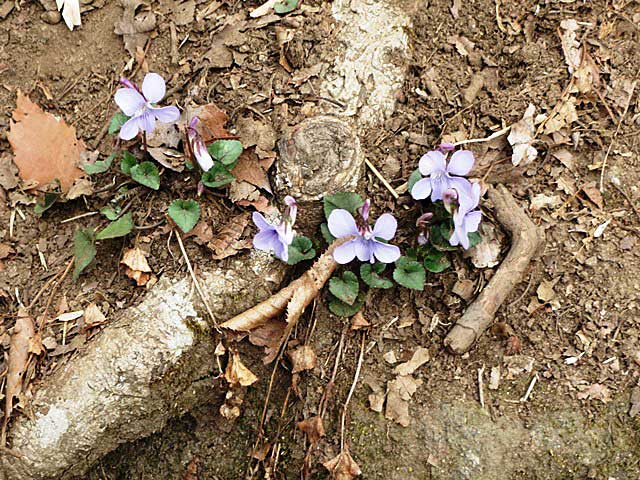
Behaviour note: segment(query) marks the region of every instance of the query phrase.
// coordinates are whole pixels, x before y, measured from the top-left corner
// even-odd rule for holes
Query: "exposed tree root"
[[[507,256],[485,288],[473,303],[468,308],[444,340],[445,346],[454,353],[461,354],[469,350],[482,333],[489,327],[493,320],[496,312],[517,284],[522,281],[530,261],[544,242],[544,234],[531,220],[509,192],[503,185],[498,185],[489,189],[489,198],[493,201],[495,216],[502,226],[512,235],[512,246]]]

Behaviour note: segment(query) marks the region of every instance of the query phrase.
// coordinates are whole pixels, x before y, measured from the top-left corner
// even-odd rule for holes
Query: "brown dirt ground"
[[[558,35],[559,22],[570,17],[587,23],[585,41],[600,71],[601,96],[578,96],[578,119],[562,139],[542,136],[536,145],[541,156],[527,168],[511,168],[505,140],[471,146],[479,159],[476,176],[506,182],[527,209],[536,194],[560,195],[559,204],[529,213],[546,232],[546,248],[496,317],[513,328],[521,343],[521,355],[533,357],[539,380],[528,403],[519,403],[534,372],[503,379],[499,390],[485,392],[490,420],[500,427],[502,417],[532,428],[546,417],[575,412],[584,423],[558,420],[569,438],[582,428],[599,428],[609,422],[621,433],[589,461],[579,456],[536,456],[535,468],[526,454],[510,452],[504,478],[638,478],[637,420],[627,414],[630,393],[640,375],[638,302],[640,262],[636,247],[640,230],[639,146],[640,105],[636,91],[609,155],[603,204],[599,206],[579,188],[599,178],[601,164],[617,127],[606,108],[620,120],[628,94],[623,87],[638,77],[640,66],[640,6],[635,2],[504,2],[497,21],[495,1],[463,2],[456,20],[447,0],[408,5],[414,24],[410,34],[412,53],[396,114],[363,141],[367,155],[396,187],[403,183],[421,154],[444,137],[461,131],[466,138],[484,137],[499,128],[518,121],[529,103],[548,113],[558,103],[569,80]],[[470,354],[456,358],[442,350],[442,341],[452,322],[464,312],[465,302],[451,292],[456,280],[465,277],[482,286],[493,272],[474,270],[466,259],[456,258],[454,269],[429,279],[427,291],[417,294],[397,290],[370,294],[365,312],[371,324],[362,378],[354,397],[347,432],[353,454],[368,478],[474,478],[463,473],[442,477],[437,472],[450,461],[435,439],[421,429],[455,413],[458,403],[477,404],[477,368],[504,365],[506,340],[491,334],[484,335]],[[160,18],[146,57],[150,70],[164,74],[177,89],[170,100],[179,103],[212,101],[231,114],[231,125],[242,115],[268,120],[278,132],[315,109],[318,78],[298,87],[287,84],[289,74],[280,66],[275,27],[283,21],[298,29],[287,53],[290,64],[299,69],[333,58],[333,25],[327,4],[314,4],[304,14],[245,31],[236,66],[229,69],[196,70],[211,38],[227,18],[256,4],[223,5],[214,20],[177,27],[179,40],[186,39],[177,64],[170,62],[171,1],[153,2]],[[83,27],[75,32],[40,21],[41,5],[29,3],[0,23],[1,151],[9,151],[6,134],[17,88],[29,92],[33,100],[74,125],[86,143],[109,153],[112,140],[102,138],[102,130],[115,109],[110,99],[128,55],[111,28],[121,11],[114,1],[83,16]],[[256,349],[247,362],[262,380],[246,393],[242,415],[233,426],[220,421],[215,403],[208,404],[149,439],[120,448],[86,478],[182,478],[190,462],[198,461],[199,478],[239,478],[250,470],[248,455],[255,439],[271,367],[263,367]],[[25,304],[71,258],[73,233],[80,226],[97,226],[101,221],[98,215],[63,224],[62,220],[103,207],[114,191],[55,206],[38,220],[29,206],[18,206],[26,220],[16,215],[16,235],[9,239],[8,224],[13,207],[0,189],[0,241],[10,244],[17,253],[0,262],[1,323],[0,340],[6,362],[9,333],[17,306],[16,289]],[[276,377],[265,438],[279,446],[274,478],[297,478],[305,448],[294,422],[313,414],[330,375],[343,325],[320,302],[300,325],[299,339],[317,325],[309,341],[318,355],[318,369],[300,379],[301,400],[291,393],[291,375],[283,368]],[[167,233],[160,229],[101,245],[95,265],[75,284],[68,282],[62,288],[72,311],[96,300],[107,314],[136,302],[145,291],[134,287],[114,262],[124,248],[141,241],[155,273],[185,271],[175,244],[167,249]],[[405,430],[367,409],[368,385],[394,378],[382,355],[392,349],[404,360],[420,345],[429,348],[432,360],[415,375],[424,381],[409,404],[413,423]],[[325,425],[328,434],[315,454],[313,468],[320,479],[325,473],[319,463],[339,451],[339,417],[352,380],[360,335],[346,332],[344,352]],[[160,222],[171,197],[195,194],[196,183],[168,173],[158,194],[140,188],[132,207],[139,225]],[[401,235],[408,236],[417,211],[406,198],[396,203],[371,175],[364,187],[379,211],[394,210],[401,220]],[[85,340],[77,326],[66,333],[74,348],[50,351],[30,373],[35,382],[81,348]],[[542,281],[555,281],[556,304],[529,307]],[[235,206],[213,195],[205,215],[214,225]],[[577,398],[581,390],[596,383],[608,388],[612,401]],[[469,102],[463,94],[474,73],[485,71],[485,87]],[[576,160],[570,169],[552,155],[565,139]],[[455,35],[467,37],[476,47],[464,57],[450,40]],[[211,261],[205,248],[189,243],[188,251],[195,264]],[[120,173],[97,176],[98,188],[125,180]],[[53,324],[46,332],[62,344],[62,326]],[[595,227],[612,219],[601,237],[593,238]],[[252,96],[263,91],[269,100],[253,103]],[[587,352],[574,366],[564,359]],[[42,269],[37,246],[45,256],[49,270]],[[436,313],[443,321],[430,331],[431,320]],[[510,442],[508,426],[496,431]],[[514,433],[513,451],[523,447]]]

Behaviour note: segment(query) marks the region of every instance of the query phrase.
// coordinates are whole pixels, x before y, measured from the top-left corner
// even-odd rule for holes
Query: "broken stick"
[[[493,321],[496,312],[511,292],[516,284],[522,281],[529,263],[544,241],[544,233],[531,220],[509,192],[503,185],[498,185],[489,189],[489,198],[494,202],[494,213],[499,223],[505,228],[512,238],[512,246],[507,256],[482,292],[466,311],[446,337],[444,343],[449,350],[457,354],[462,354],[469,350],[474,343]]]

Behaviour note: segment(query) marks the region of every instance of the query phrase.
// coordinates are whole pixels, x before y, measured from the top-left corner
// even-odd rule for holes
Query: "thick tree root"
[[[496,312],[517,284],[522,281],[531,260],[544,242],[544,232],[535,225],[509,192],[503,185],[498,185],[489,189],[489,198],[494,202],[494,212],[497,219],[504,228],[511,234],[512,246],[507,256],[482,292],[466,311],[446,337],[444,343],[449,350],[457,354],[462,354],[469,350],[482,333],[489,327],[493,320]]]

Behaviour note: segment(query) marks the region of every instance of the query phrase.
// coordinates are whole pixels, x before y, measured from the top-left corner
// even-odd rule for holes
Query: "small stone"
[[[46,23],[54,25],[54,24],[58,24],[61,20],[61,16],[60,12],[56,11],[47,11],[41,14],[41,19]]]
[[[394,364],[397,362],[397,358],[395,353],[392,349],[383,355],[383,359],[388,363],[390,364]]]

